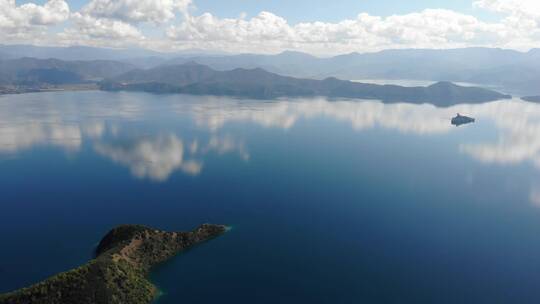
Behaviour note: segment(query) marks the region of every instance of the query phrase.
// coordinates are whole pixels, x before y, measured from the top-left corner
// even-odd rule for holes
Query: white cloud
[[[473,6],[502,14],[507,16],[500,21],[499,35],[503,40],[502,46],[517,48],[522,48],[526,49],[532,47],[538,47],[538,42],[540,38],[540,3],[536,0],[480,0],[474,2]]]
[[[285,19],[268,12],[261,12],[259,15],[249,20],[239,19],[220,19],[215,17],[209,13],[194,17],[190,17],[178,28],[173,27],[169,29],[168,36],[181,40],[225,41],[236,42],[247,42],[254,40],[260,41],[264,39],[272,41],[275,40],[281,40],[286,41],[292,39],[293,33],[291,28]]]
[[[152,22],[157,24],[169,21],[174,18],[177,12],[186,12],[188,8],[191,4],[191,0],[91,0],[81,11],[82,14],[92,16],[98,18],[102,18],[120,20],[127,23]]]
[[[149,21],[157,22],[174,17],[168,6],[171,6],[174,1],[140,1],[124,0],[120,1],[98,0],[92,0],[78,12],[71,14],[72,26],[65,29],[64,32],[57,35],[63,44],[80,44],[96,46],[106,46],[119,47],[136,44],[139,44],[146,39],[143,34],[137,26],[138,22]],[[168,11],[172,16],[167,15]]]
[[[441,9],[427,9],[420,12],[403,15],[395,15],[384,18],[363,13],[359,14],[356,19],[346,20],[336,23],[314,22],[291,25],[283,18],[268,12],[263,12],[250,19],[220,19],[208,13],[198,16],[189,17],[179,25],[170,27],[166,34],[172,40],[190,44],[194,47],[209,45],[232,51],[261,51],[272,52],[284,49],[299,49],[316,53],[333,52],[365,51],[392,48],[418,47],[429,48],[460,47],[470,45],[494,45],[502,42],[500,33],[504,25],[484,23],[472,16]]]
[[[17,41],[31,41],[37,37],[46,35],[47,26],[55,25],[65,21],[69,18],[70,10],[68,4],[62,0],[51,0],[42,5],[37,5],[32,3],[28,3],[23,5],[17,6],[15,0],[0,0],[0,38],[5,42],[12,40]]]
[[[58,36],[62,44],[80,44],[96,46],[100,46],[123,47],[133,45],[142,45],[147,41],[139,26],[142,23],[151,23],[155,26],[171,20],[175,18],[178,11],[186,14],[192,0],[92,0],[78,12],[71,14],[72,27],[66,28],[64,32],[59,34]]]
[[[68,5],[62,0],[51,0],[43,5],[29,4],[17,6],[14,0],[0,0],[0,37],[6,41],[33,42],[39,38],[42,43],[68,45],[79,44],[117,47],[138,46],[164,50],[173,50],[193,48],[235,52],[274,53],[289,49],[319,54],[329,54],[373,51],[392,48],[452,48],[473,46],[500,47],[526,50],[535,47],[540,47],[540,3],[536,0],[473,0],[470,4],[479,9],[501,14],[500,20],[495,22],[485,22],[473,16],[446,9],[427,9],[413,13],[383,17],[361,12],[355,18],[332,22],[306,22],[292,25],[283,17],[264,11],[250,18],[243,14],[236,18],[220,18],[208,12],[197,15],[190,14],[190,7],[194,6],[191,0],[90,0],[80,11],[70,14]],[[69,17],[70,21],[61,34],[47,33],[47,27],[64,21]]]
[[[78,44],[97,45],[120,46],[145,39],[144,38],[143,34],[133,25],[118,20],[102,18],[96,18],[92,16],[79,13],[73,13],[71,18],[74,27],[68,28],[63,32],[58,35],[64,43]]]
[[[520,14],[532,16],[540,16],[540,3],[536,0],[478,0],[473,3],[474,6],[479,8],[486,9],[496,12],[501,13]]]
[[[51,0],[47,2],[42,6],[31,3],[29,3],[19,6],[16,5],[15,0],[0,0],[0,6],[3,10],[0,10],[0,26],[12,27],[46,25],[56,24],[65,21],[69,16],[69,12],[70,12],[68,4],[62,0]]]

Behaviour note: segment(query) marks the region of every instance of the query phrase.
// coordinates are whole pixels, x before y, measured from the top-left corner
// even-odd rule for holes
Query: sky
[[[6,44],[26,44],[62,46],[81,45],[120,48],[138,47],[162,51],[174,51],[192,49],[236,53],[278,53],[285,50],[294,50],[320,55],[333,55],[354,52],[370,52],[386,49],[421,48],[499,47],[526,51],[540,46],[540,0],[414,0],[404,1],[376,0],[294,0],[94,0],[37,0],[31,1],[0,0],[0,42]]]

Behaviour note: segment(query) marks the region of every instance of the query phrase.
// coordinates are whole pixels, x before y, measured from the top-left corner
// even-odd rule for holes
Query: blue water
[[[273,101],[252,101],[225,98],[97,92],[56,92],[0,97],[0,292],[18,289],[88,261],[99,239],[111,228],[122,223],[143,224],[169,230],[189,230],[204,222],[227,224],[233,229],[222,237],[203,244],[158,267],[150,278],[164,292],[158,303],[535,303],[540,299],[540,119],[540,106],[517,100],[442,108],[427,105],[385,104],[375,101],[329,101],[321,98]],[[476,118],[478,122],[456,128],[449,124],[456,111]]]

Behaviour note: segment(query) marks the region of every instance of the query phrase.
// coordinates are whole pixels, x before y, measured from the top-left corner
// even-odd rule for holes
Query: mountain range
[[[487,86],[498,87],[508,92],[523,95],[540,94],[540,51],[535,49],[525,53],[511,50],[483,48],[467,48],[450,50],[388,50],[375,53],[369,53],[363,54],[355,53],[325,58],[319,58],[307,54],[295,52],[286,52],[276,55],[258,55],[248,54],[228,56],[216,56],[180,57],[169,60],[163,64],[176,64],[194,61],[211,67],[218,70],[227,70],[235,68],[255,68],[259,67],[278,74],[296,77],[323,79],[329,77],[353,80],[372,79],[397,79],[443,81],[464,82]]]
[[[260,68],[249,69],[239,68],[227,71],[217,71],[207,66],[192,62],[184,64],[162,66],[145,70],[139,69],[130,71],[102,82],[99,87],[103,90],[116,91],[116,90],[141,91],[156,93],[179,93],[201,95],[218,95],[265,99],[284,97],[323,96],[338,98],[374,99],[390,102],[431,103],[438,106],[447,106],[458,103],[475,103],[510,98],[510,96],[482,88],[458,86],[449,82],[440,82],[427,87],[405,87],[393,85],[384,85],[368,84],[342,80],[332,77],[321,80],[296,78],[275,74]]]
[[[352,80],[373,79],[397,79],[439,81],[465,82],[492,87],[515,95],[540,95],[540,49],[533,49],[527,52],[490,48],[470,48],[437,50],[429,49],[417,49],[387,50],[374,53],[355,53],[323,58],[303,53],[288,51],[274,55],[244,54],[231,55],[205,52],[200,50],[190,50],[174,53],[163,53],[139,49],[121,50],[84,47],[41,47],[20,45],[16,46],[0,45],[0,60],[15,59],[23,57],[32,57],[42,59],[54,58],[64,60],[86,61],[91,60],[112,60],[145,69],[149,68],[182,64],[194,61],[219,71],[225,71],[240,68],[248,69],[261,68],[276,74],[300,78],[324,79],[330,77]]]
[[[160,64],[168,59],[183,56],[212,55],[224,55],[225,53],[215,52],[193,49],[171,53],[161,52],[138,48],[122,49],[104,48],[84,46],[56,47],[27,45],[0,45],[0,59],[14,59],[28,57],[43,59],[48,59],[53,58],[72,61],[107,60],[112,60],[125,61],[152,58],[160,59]]]
[[[104,78],[116,76],[131,70],[135,69],[135,66],[122,62],[106,60],[78,61],[67,61],[54,59],[19,58],[21,59],[4,60],[0,60],[0,85],[40,85],[44,84],[53,85],[81,83],[87,82],[98,81]]]

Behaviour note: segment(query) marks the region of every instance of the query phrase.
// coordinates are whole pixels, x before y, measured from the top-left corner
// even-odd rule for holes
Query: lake
[[[168,230],[189,230],[204,222],[229,225],[233,229],[223,236],[188,251],[154,270],[150,279],[164,292],[157,303],[538,303],[540,295],[540,105],[515,99],[482,104],[437,108],[431,105],[386,104],[376,101],[329,100],[322,98],[269,101],[194,96],[91,92],[58,92],[0,96],[0,293],[20,288],[85,263],[104,234],[116,225],[128,223],[149,225]],[[449,121],[457,112],[477,118],[475,123],[456,128]]]

